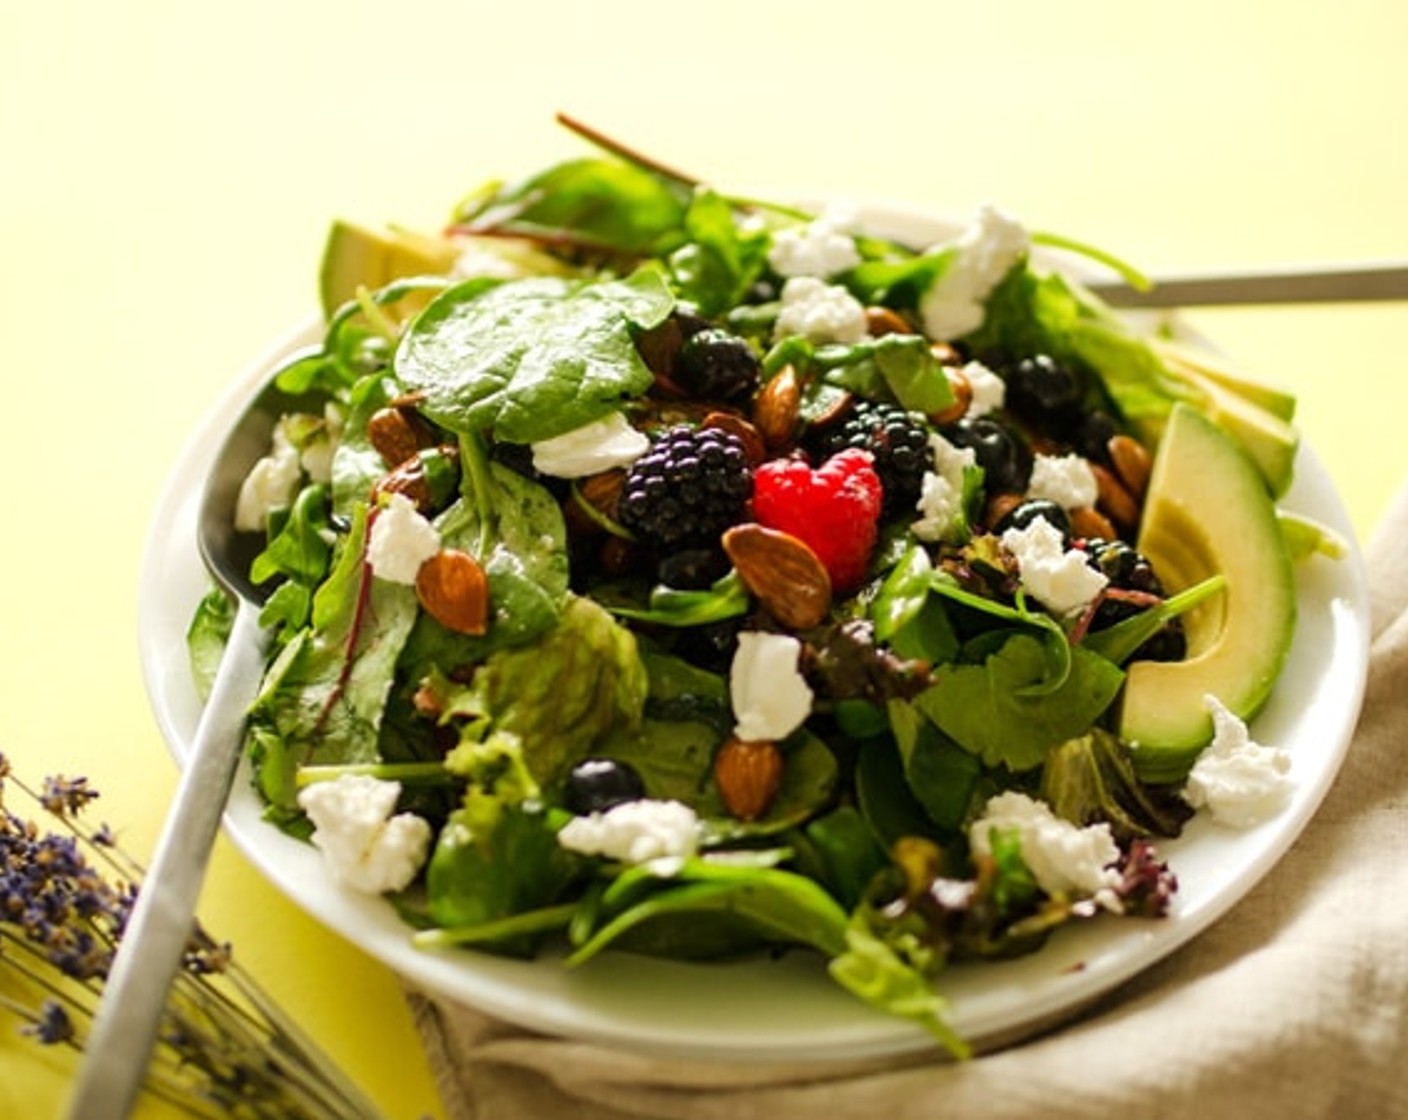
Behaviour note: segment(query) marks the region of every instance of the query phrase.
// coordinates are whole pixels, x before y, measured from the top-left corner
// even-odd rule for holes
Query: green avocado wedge
[[[1252,717],[1266,701],[1289,651],[1296,621],[1296,590],[1291,556],[1263,475],[1230,435],[1189,405],[1175,405],[1155,456],[1138,544],[1172,594],[1219,573],[1226,580],[1223,592],[1184,615],[1188,655],[1178,662],[1132,661],[1118,709],[1118,733],[1130,746],[1137,773],[1150,782],[1180,782],[1214,732],[1205,697],[1212,695],[1243,720]]]
[[[456,250],[449,241],[401,229],[378,229],[340,218],[330,227],[319,271],[319,294],[325,316],[330,318],[345,301],[355,298],[359,288],[378,289],[396,280],[421,275],[442,275],[450,270],[456,260]]]

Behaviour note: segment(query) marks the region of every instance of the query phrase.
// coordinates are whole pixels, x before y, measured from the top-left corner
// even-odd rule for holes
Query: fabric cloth
[[[1207,1120],[1309,1117],[1408,1117],[1408,956],[1401,945],[1408,932],[1408,605],[1408,568],[1398,558],[1408,534],[1408,494],[1404,491],[1365,550],[1373,612],[1373,641],[1365,705],[1341,775],[1297,843],[1262,882],[1225,917],[1172,956],[1129,981],[1079,1018],[1049,1034],[961,1064],[921,1056],[849,1067],[713,1065],[640,1056],[527,1032],[421,994],[411,996],[450,1120],[493,1120],[565,1116],[588,1120],[785,1120],[943,1117],[947,1120],[1129,1116]]]

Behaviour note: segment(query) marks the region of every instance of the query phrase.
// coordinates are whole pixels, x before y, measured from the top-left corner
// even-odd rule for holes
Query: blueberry
[[[1043,425],[1048,422],[1062,422],[1072,417],[1079,408],[1084,394],[1084,383],[1072,368],[1046,354],[1039,354],[1020,360],[1006,370],[1006,406],[1013,412]]]
[[[1030,499],[1019,504],[1003,516],[992,528],[995,533],[1000,534],[1008,529],[1026,529],[1038,518],[1043,518],[1061,533],[1064,542],[1069,542],[1071,528],[1069,518],[1066,512],[1058,503],[1045,499]]]
[[[973,449],[977,463],[985,472],[984,486],[988,494],[1003,493],[1025,493],[1030,479],[1033,460],[1032,452],[1022,437],[998,421],[985,417],[973,419],[965,418],[944,429],[942,434],[955,447]]]
[[[575,765],[570,772],[564,788],[564,807],[577,816],[604,811],[615,805],[643,798],[646,794],[643,780],[637,771],[627,763],[607,758],[588,758]]]

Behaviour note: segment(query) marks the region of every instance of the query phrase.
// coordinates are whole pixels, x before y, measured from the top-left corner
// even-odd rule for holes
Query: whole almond
[[[865,307],[865,315],[868,333],[875,338],[891,334],[915,334],[914,327],[897,312],[881,304]]]
[[[941,425],[955,422],[968,413],[972,400],[972,386],[968,377],[961,367],[956,365],[944,365],[942,369],[954,399],[949,406],[929,416],[932,422]]]
[[[722,534],[722,545],[743,584],[778,622],[791,629],[804,630],[820,624],[829,612],[832,600],[832,586],[827,570],[810,546],[795,536],[754,523],[746,523],[729,528]]]
[[[367,434],[369,440],[388,468],[395,468],[416,454],[421,448],[429,445],[433,437],[423,420],[414,413],[398,406],[386,406],[375,411],[367,422]]]
[[[471,554],[456,549],[443,548],[422,564],[417,574],[415,586],[419,602],[433,618],[448,629],[468,635],[479,636],[487,632],[489,613],[489,590],[485,570]]]
[[[701,423],[701,427],[718,429],[734,435],[741,442],[748,464],[755,467],[765,460],[767,452],[762,435],[756,426],[739,414],[718,410],[707,413]]]
[[[753,421],[769,451],[775,454],[788,449],[794,441],[800,418],[801,390],[800,381],[793,366],[788,364],[772,376],[760,389],[754,401]]]
[[[772,805],[782,782],[784,763],[782,753],[774,742],[763,740],[745,741],[732,736],[721,745],[715,756],[713,770],[715,783],[726,808],[735,818],[745,821],[753,821],[764,815]]]
[[[1123,484],[1136,499],[1142,499],[1146,491],[1152,465],[1149,452],[1139,441],[1128,435],[1118,434],[1108,440],[1107,447],[1115,472]]]
[[[1140,517],[1140,504],[1115,474],[1099,464],[1090,464],[1097,481],[1098,491],[1097,508],[1102,512],[1122,531],[1131,532],[1137,527]]]
[[[1081,507],[1069,511],[1070,528],[1074,537],[1087,539],[1116,540],[1120,535],[1109,519],[1095,507]]]

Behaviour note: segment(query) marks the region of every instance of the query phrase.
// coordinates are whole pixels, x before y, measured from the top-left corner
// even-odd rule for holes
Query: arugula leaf
[[[1124,673],[1107,659],[1078,647],[1070,647],[1069,669],[1058,687],[1050,687],[1051,662],[1044,642],[1027,632],[1013,632],[979,664],[946,664],[935,669],[936,683],[915,699],[914,704],[946,734],[989,766],[1005,766],[1017,773],[1040,765],[1052,747],[1087,730],[1113,701],[1123,683]]]
[[[277,818],[298,815],[294,776],[301,765],[314,760],[328,764],[374,762],[379,758],[378,737],[397,661],[419,610],[414,588],[370,577],[363,560],[368,514],[366,506],[358,510],[329,575],[313,596],[310,625],[292,636],[271,665],[250,712],[251,752],[260,784]]]
[[[605,416],[650,387],[654,378],[635,347],[632,332],[660,325],[672,310],[675,300],[658,266],[647,265],[622,280],[597,281],[542,277],[503,282],[474,278],[449,289],[429,305],[405,332],[395,357],[398,377],[407,390],[425,394],[420,410],[430,419],[458,433],[475,436],[488,432],[503,442],[531,443],[557,436]]]
[[[745,230],[739,225],[733,204],[713,190],[701,188],[695,195],[684,219],[684,229],[690,240],[670,254],[668,261],[680,298],[693,302],[704,316],[718,315],[739,304],[765,268],[770,241],[766,230],[759,228]]]
[[[198,695],[203,702],[208,698],[233,625],[235,610],[235,601],[220,588],[211,586],[197,606],[186,631],[186,645],[194,682]]]

